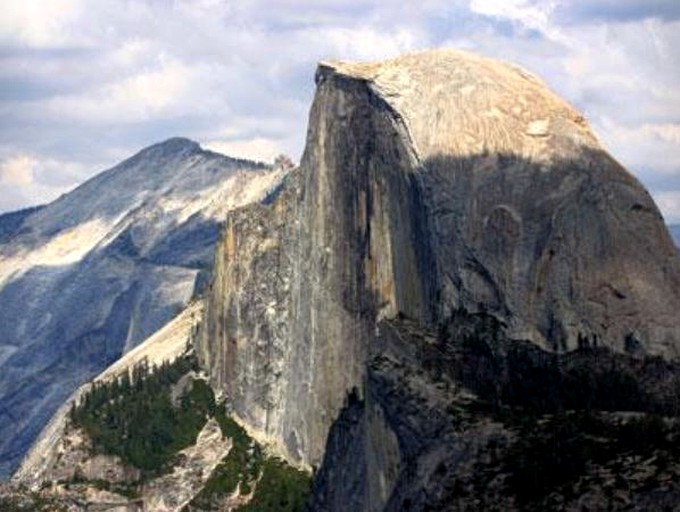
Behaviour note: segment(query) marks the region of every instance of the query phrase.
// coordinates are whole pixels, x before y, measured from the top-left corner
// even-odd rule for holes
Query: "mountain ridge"
[[[52,202],[25,214],[0,245],[0,321],[5,328],[0,341],[0,408],[1,412],[0,473],[7,476],[54,409],[80,384],[91,377],[173,317],[203,285],[213,261],[213,247],[228,210],[245,202],[262,200],[281,180],[285,171],[260,163],[237,159],[202,150],[198,144],[187,139],[175,138],[148,147]]]
[[[216,267],[196,351],[215,388],[225,394],[236,415],[292,459],[311,467],[320,464],[330,426],[354,390],[361,400],[373,349],[383,346],[376,336],[381,321],[402,317],[434,331],[460,312],[488,315],[503,325],[512,339],[527,340],[549,353],[576,351],[583,336],[616,353],[637,352],[671,358],[680,355],[678,313],[680,306],[680,261],[652,197],[631,174],[601,148],[582,117],[532,77],[501,63],[454,50],[404,56],[384,63],[350,65],[321,63],[315,75],[317,89],[310,113],[307,143],[300,166],[269,209],[254,204],[231,214],[217,249]],[[375,429],[388,429],[383,412],[375,409]],[[391,459],[378,445],[364,456]],[[389,467],[379,467],[373,484],[388,476]]]
[[[440,50],[408,55],[380,63],[320,63],[315,76],[317,85],[302,162],[257,200],[229,209],[215,247],[213,277],[205,290],[203,319],[191,328],[196,361],[219,401],[208,407],[229,414],[272,451],[315,475],[307,511],[457,510],[662,509],[680,497],[678,394],[680,378],[680,259],[652,197],[631,174],[599,146],[583,117],[532,75],[515,66],[458,51]],[[248,507],[252,489],[240,476],[258,478],[253,459],[241,450],[238,461],[224,457],[188,508]],[[165,261],[132,231],[115,244],[116,255]],[[172,234],[161,241],[163,258],[172,256]],[[117,451],[115,432],[108,432],[109,455]],[[225,429],[227,437],[244,440],[241,431]],[[286,500],[285,494],[268,502],[275,508]],[[79,464],[85,469],[91,461],[81,452]],[[204,427],[218,433],[210,419]]]

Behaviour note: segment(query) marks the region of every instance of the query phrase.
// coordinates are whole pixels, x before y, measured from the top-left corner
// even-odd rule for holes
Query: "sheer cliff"
[[[290,458],[312,467],[321,464],[329,429],[352,393],[362,399],[370,390],[368,363],[381,353],[380,322],[406,318],[424,331],[436,331],[460,313],[487,315],[499,322],[509,339],[523,339],[547,354],[571,351],[589,340],[613,353],[645,354],[676,358],[680,355],[680,260],[655,204],[641,185],[600,147],[583,117],[533,76],[514,66],[458,51],[438,50],[371,64],[321,62],[316,73],[317,92],[311,109],[306,147],[300,166],[265,205],[252,205],[232,212],[217,248],[213,283],[208,294],[206,317],[197,345],[199,359],[237,416],[257,435],[274,443]],[[379,458],[383,485],[371,489],[378,510],[389,498],[386,473],[405,452],[394,418],[384,419],[385,408],[376,407],[362,437],[365,461]],[[381,450],[372,450],[379,439],[385,442]]]
[[[437,49],[378,63],[323,62],[318,66],[305,152],[299,167],[287,173],[260,168],[239,173],[225,160],[227,170],[186,201],[186,181],[214,166],[217,156],[178,139],[149,149],[94,181],[93,189],[78,196],[88,211],[50,205],[0,219],[1,253],[9,284],[31,274],[31,264],[78,260],[82,241],[97,241],[82,261],[123,260],[148,275],[151,263],[193,272],[172,290],[190,295],[198,272],[214,271],[201,302],[193,302],[179,316],[75,393],[46,426],[13,480],[33,488],[0,488],[1,503],[49,499],[81,509],[93,506],[179,510],[299,509],[310,488],[305,466],[314,476],[306,507],[311,511],[672,509],[680,498],[680,258],[650,196],[636,180],[600,147],[584,118],[530,74],[514,66],[458,51]],[[180,450],[149,473],[158,438],[155,425],[172,439],[181,434]],[[126,325],[125,351],[136,343],[140,308],[124,309],[105,325]],[[109,178],[121,192],[122,222],[115,202],[106,200]],[[140,303],[146,309],[170,296],[153,288]],[[198,229],[205,218],[225,220],[214,251],[217,229]],[[100,240],[97,227],[112,214],[117,228]],[[154,178],[137,176],[150,162],[167,174]],[[172,359],[176,361],[140,378],[139,368]],[[143,402],[165,406],[166,415],[147,415]],[[109,347],[96,337],[68,349]],[[148,196],[133,188],[150,180],[160,187]],[[135,444],[120,424],[145,433]],[[88,277],[88,266],[78,262],[73,271]],[[87,286],[107,291],[99,279]],[[190,338],[196,355],[183,351]],[[291,466],[269,456],[283,454]]]
[[[52,414],[79,385],[90,379],[173,317],[187,302],[209,274],[221,222],[230,208],[262,199],[280,182],[283,172],[255,162],[234,159],[201,149],[196,142],[178,138],[151,146],[45,206],[0,217],[0,433],[0,478],[11,472]]]

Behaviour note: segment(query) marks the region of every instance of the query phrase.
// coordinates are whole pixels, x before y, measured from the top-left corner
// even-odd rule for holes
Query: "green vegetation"
[[[525,423],[519,430],[520,435],[501,460],[500,468],[509,475],[506,481],[507,488],[517,496],[518,502],[522,505],[536,504],[540,510],[546,503],[540,503],[550,493],[556,491],[568,495],[573,486],[587,473],[589,468],[606,466],[625,459],[634,460],[654,458],[656,467],[664,467],[680,456],[680,431],[677,422],[665,423],[659,416],[643,415],[624,421],[615,421],[601,414],[582,412],[574,412],[547,417],[539,421]]]
[[[221,498],[232,493],[240,482],[240,494],[248,494],[260,473],[263,460],[263,454],[261,449],[234,420],[227,416],[223,407],[218,407],[215,416],[222,430],[223,435],[232,439],[233,445],[228,454],[215,469],[201,491],[188,506],[188,510],[215,510],[219,508],[219,502]]]
[[[613,508],[650,509],[648,505],[670,503],[677,502],[677,483],[680,472],[680,363],[644,354],[629,336],[625,339],[627,353],[616,352],[595,336],[578,336],[576,350],[549,352],[529,342],[509,338],[502,324],[489,315],[455,312],[449,324],[441,325],[438,333],[426,333],[421,340],[409,332],[414,328],[408,319],[399,319],[392,324],[413,341],[426,374],[434,383],[445,385],[453,383],[473,392],[475,399],[464,396],[452,401],[446,410],[451,430],[460,431],[464,440],[468,429],[480,429],[482,439],[489,434],[485,445],[474,458],[472,471],[458,472],[456,451],[436,467],[435,474],[444,484],[444,497],[436,503],[478,510],[549,510]],[[497,431],[486,428],[488,420],[504,426]],[[396,418],[402,409],[395,405],[391,415]],[[375,362],[372,371],[381,372],[379,362]],[[422,431],[429,425],[424,416]]]
[[[309,475],[290,466],[280,459],[270,458],[265,461],[262,476],[257,486],[252,500],[247,504],[239,508],[239,512],[294,512],[302,510],[311,488],[311,480]]]
[[[68,488],[74,485],[84,484],[87,486],[114,493],[129,499],[135,499],[140,497],[140,493],[137,487],[134,483],[114,483],[101,479],[86,479],[77,474],[70,482],[65,482],[67,488]]]
[[[292,467],[280,459],[266,457],[261,447],[248,436],[244,429],[225,413],[224,406],[217,406],[215,415],[224,435],[232,439],[233,445],[229,453],[217,466],[201,491],[186,508],[186,510],[219,510],[221,500],[232,493],[239,486],[240,495],[248,495],[255,489],[252,500],[247,504],[237,510],[251,512],[268,511],[293,512],[301,510],[311,488],[311,480],[309,475]]]
[[[477,419],[490,415],[497,421],[501,421],[514,435],[501,442],[492,439],[485,450],[485,457],[476,461],[471,479],[452,480],[450,499],[482,499],[480,509],[498,510],[504,507],[509,497],[519,510],[535,511],[573,509],[582,509],[575,505],[586,493],[595,496],[629,496],[658,490],[660,496],[669,491],[667,484],[678,479],[680,468],[677,463],[680,458],[680,424],[678,420],[645,413],[618,413],[587,411],[573,411],[555,414],[538,415],[530,410],[514,408],[494,411],[489,404],[476,404],[469,410]]]
[[[93,388],[71,412],[73,422],[84,429],[90,438],[95,452],[121,456],[122,461],[141,469],[147,477],[160,473],[168,466],[174,454],[194,443],[208,416],[215,413],[214,395],[208,384],[201,380],[192,380],[173,404],[171,392],[182,376],[197,368],[194,356],[183,356],[171,364],[167,363],[157,368],[152,368],[145,364],[135,367],[131,375],[127,374],[112,382],[95,384]]]
[[[445,374],[496,407],[511,406],[529,409],[538,414],[573,410],[614,411],[621,410],[647,412],[669,416],[680,416],[680,363],[665,361],[659,357],[617,353],[602,345],[596,337],[579,336],[577,349],[569,352],[547,352],[531,342],[507,338],[504,326],[492,316],[484,313],[470,314],[460,311],[453,314],[448,324],[441,327],[436,348],[428,348],[424,364],[437,375]]]
[[[205,381],[198,379],[182,380],[188,373],[199,369],[195,357],[188,355],[157,368],[142,364],[134,368],[131,375],[127,374],[112,382],[96,384],[70,412],[73,423],[84,429],[90,438],[95,452],[121,456],[122,461],[143,470],[142,481],[155,476],[171,468],[174,455],[184,448],[194,444],[208,417],[214,417],[218,422],[224,436],[232,439],[233,445],[229,453],[215,469],[199,494],[187,505],[186,510],[218,510],[223,499],[238,488],[241,495],[253,494],[252,501],[242,510],[255,511],[275,510],[284,512],[301,510],[312,485],[309,476],[278,459],[266,457],[262,449],[226,412],[224,405],[216,405],[213,390]],[[117,486],[99,480],[80,482],[134,498],[138,495],[133,486]],[[79,483],[77,477],[72,483]]]

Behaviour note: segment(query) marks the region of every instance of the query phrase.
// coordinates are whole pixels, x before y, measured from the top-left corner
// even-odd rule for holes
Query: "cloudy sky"
[[[0,0],[0,212],[49,201],[86,179],[148,145],[178,135],[189,137],[212,149],[232,155],[270,160],[281,151],[299,159],[303,145],[316,61],[326,58],[378,59],[417,49],[445,46],[463,48],[519,63],[538,75],[585,114],[604,145],[650,188],[668,222],[680,222],[680,2],[676,0],[467,0],[369,1],[341,0]]]

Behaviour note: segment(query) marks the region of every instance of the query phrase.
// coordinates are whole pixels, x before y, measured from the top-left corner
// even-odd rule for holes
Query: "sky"
[[[667,222],[680,223],[680,2],[676,0],[421,0],[415,1],[291,0],[0,0],[0,213],[50,201],[74,186],[151,144],[179,135],[198,141],[203,147],[238,157],[269,161],[282,152],[299,161],[304,144],[308,114],[314,92],[314,66],[321,59],[377,60],[420,49],[439,47],[459,48],[518,63],[533,72],[583,113],[603,145],[650,189]]]

